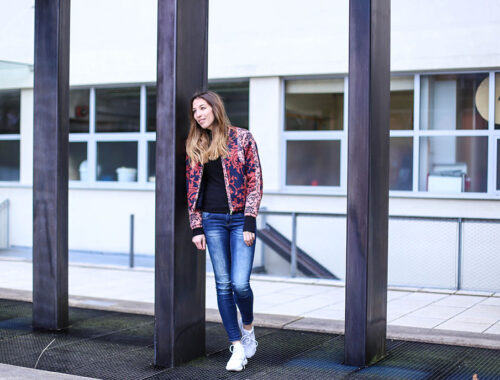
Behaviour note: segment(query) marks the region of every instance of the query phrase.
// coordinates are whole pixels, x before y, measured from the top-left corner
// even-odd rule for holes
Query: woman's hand
[[[206,248],[206,239],[204,234],[199,234],[201,235],[197,235],[192,238],[192,241],[198,250],[205,250]]]
[[[254,242],[255,240],[255,233],[246,231],[243,232],[243,237],[244,241],[247,246],[251,246]]]

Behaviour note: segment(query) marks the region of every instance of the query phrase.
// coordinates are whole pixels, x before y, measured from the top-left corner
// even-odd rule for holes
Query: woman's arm
[[[244,231],[252,232],[255,233],[256,227],[256,217],[257,217],[263,192],[263,188],[262,171],[256,142],[250,132],[247,132],[246,136],[245,153],[245,160],[246,192],[245,219]]]
[[[190,162],[188,156],[186,156],[186,176],[187,198],[188,213],[189,217],[190,226],[193,231],[193,236],[199,235],[203,234],[202,221],[202,214],[200,210],[196,209],[195,205],[197,192],[195,185],[197,179],[195,171]]]

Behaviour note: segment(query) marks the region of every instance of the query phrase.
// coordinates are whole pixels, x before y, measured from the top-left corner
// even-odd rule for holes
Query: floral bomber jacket
[[[256,143],[251,134],[248,130],[241,128],[230,126],[228,133],[228,147],[229,153],[227,157],[221,157],[225,185],[230,213],[239,212],[244,211],[244,215],[256,218],[257,216],[263,192],[262,172]],[[196,207],[200,190],[203,172],[203,165],[199,163],[192,166],[189,158],[186,158],[186,167],[187,196],[190,225],[193,230],[202,227],[202,211]]]

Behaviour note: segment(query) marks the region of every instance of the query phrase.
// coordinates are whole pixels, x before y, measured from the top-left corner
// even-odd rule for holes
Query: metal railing
[[[390,215],[389,220],[389,284],[393,285],[490,291],[500,291],[500,219]],[[270,218],[280,216],[291,216],[291,226],[287,223],[287,227],[279,232],[287,236],[291,242],[290,277],[297,277],[297,248],[299,232],[298,219],[305,217],[322,218],[342,218],[346,220],[346,213],[321,213],[286,211],[273,211],[263,208],[260,212],[260,224],[265,227],[267,223],[275,227],[279,220],[269,222]],[[329,245],[324,243],[326,238],[332,239],[332,235],[319,237],[307,233],[302,235],[301,249],[306,250],[302,244],[309,244],[312,249],[308,253],[314,257],[315,251],[330,249]],[[344,247],[346,237],[345,230],[336,231],[335,239],[337,247]],[[265,244],[261,244],[261,260],[265,262],[266,249]],[[303,227],[314,233],[310,220]],[[343,253],[337,248],[337,257],[345,254],[345,248]],[[343,272],[346,268],[336,268]],[[342,266],[338,259],[337,267]],[[316,240],[316,245],[312,244]]]
[[[7,249],[10,247],[9,236],[9,221],[10,201],[7,199],[0,203],[0,249]]]

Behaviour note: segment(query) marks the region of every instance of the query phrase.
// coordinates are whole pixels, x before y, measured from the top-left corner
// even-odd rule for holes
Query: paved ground
[[[391,288],[388,293],[388,324],[391,331],[399,331],[403,328],[425,329],[426,334],[460,335],[469,339],[473,334],[478,337],[482,336],[493,342],[493,346],[489,343],[484,347],[500,347],[500,293],[491,293],[426,289]],[[255,296],[255,312],[262,316],[262,320],[271,315],[286,316],[294,320],[296,326],[302,325],[309,330],[326,331],[337,333],[343,330],[345,291],[343,282],[327,280],[295,279],[271,277],[263,275],[252,275],[252,286]],[[154,272],[152,267],[137,267],[133,269],[126,268],[127,261],[122,258],[123,265],[96,266],[94,257],[87,260],[84,254],[73,254],[70,258],[69,279],[69,292],[73,305],[129,311],[152,313],[154,298]],[[30,292],[32,288],[32,268],[31,261],[25,250],[15,250],[0,253],[0,296],[10,294],[13,299],[30,299]],[[209,320],[218,320],[214,282],[212,273],[207,272],[207,289],[206,298],[207,316]],[[331,324],[319,323],[314,326],[313,320],[336,322]],[[90,264],[76,262],[88,260]],[[154,263],[143,260],[149,266]]]

